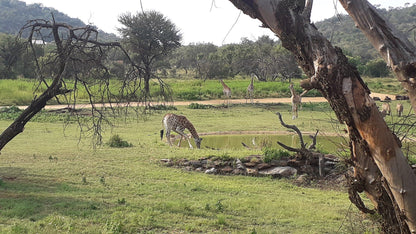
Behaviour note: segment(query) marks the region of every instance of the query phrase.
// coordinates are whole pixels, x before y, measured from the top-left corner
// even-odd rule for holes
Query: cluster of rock
[[[278,160],[272,160],[269,162],[264,162],[262,155],[252,155],[241,159],[221,158],[222,157],[213,156],[196,160],[180,159],[181,160],[162,159],[161,161],[167,166],[172,166],[187,169],[185,170],[202,172],[208,174],[237,175],[260,176],[270,176],[274,178],[304,178],[306,174],[310,178],[319,177],[319,164],[318,159],[306,161],[307,160],[300,160],[294,157],[290,158],[282,158]],[[327,155],[323,158],[325,162],[323,170],[327,175],[335,171],[338,160],[335,156]]]

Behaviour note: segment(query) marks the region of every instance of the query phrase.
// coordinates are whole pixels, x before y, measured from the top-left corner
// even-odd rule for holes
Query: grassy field
[[[191,150],[187,148],[170,147],[159,138],[162,116],[168,112],[186,115],[194,124],[199,133],[223,131],[285,131],[274,112],[281,112],[286,124],[296,124],[302,131],[313,132],[319,129],[322,136],[343,132],[344,126],[339,124],[327,103],[304,103],[298,119],[291,120],[290,105],[283,104],[234,105],[229,108],[191,109],[183,105],[174,111],[154,111],[149,115],[139,120],[132,117],[116,119],[113,127],[105,127],[104,142],[116,135],[134,146],[125,148],[112,148],[105,144],[94,149],[91,139],[87,134],[80,139],[80,132],[77,123],[65,124],[66,115],[43,112],[37,116],[25,127],[25,131],[19,135],[2,150],[0,157],[0,233],[352,233],[377,232],[377,227],[371,220],[377,217],[363,217],[348,199],[348,194],[342,189],[320,189],[313,184],[309,188],[296,186],[289,180],[264,177],[230,176],[211,175],[163,166],[160,159],[196,159],[211,156],[241,158],[254,154],[262,154],[261,149],[249,150],[244,148],[215,150],[205,148],[203,140],[201,150]],[[169,80],[178,100],[193,100],[217,98],[223,95],[218,81],[204,82],[193,80],[175,82]],[[10,81],[0,80],[0,105],[29,104],[33,94],[33,85],[25,80]],[[255,97],[288,97],[288,83],[273,82],[269,83],[254,83],[258,90]],[[249,80],[227,80],[227,84],[235,90],[235,97],[244,97]],[[17,113],[0,113],[0,129],[5,129]],[[381,89],[373,92],[391,91],[393,82],[386,85],[366,80],[370,87],[374,84]],[[398,122],[395,115],[385,119],[391,124]],[[405,102],[405,114],[409,109],[409,103]],[[400,130],[399,125],[394,125],[396,130]]]
[[[159,138],[162,117],[167,111],[155,111],[144,120],[119,121],[113,128],[107,128],[104,137],[106,141],[116,134],[134,146],[126,148],[112,148],[106,145],[93,149],[89,138],[79,139],[79,129],[75,123],[64,128],[63,122],[56,120],[48,124],[43,117],[28,124],[24,131],[4,148],[1,155],[0,182],[0,233],[216,233],[359,233],[376,230],[371,221],[362,217],[348,199],[346,191],[299,187],[286,180],[279,180],[266,177],[226,176],[210,175],[163,166],[159,161],[166,158],[177,159],[184,158],[193,159],[215,155],[239,158],[254,154],[261,154],[260,150],[237,149],[233,150],[192,150],[185,148],[170,147]],[[240,105],[229,108],[197,110],[180,107],[175,113],[187,115],[199,132],[254,130],[285,130],[278,122],[275,112],[280,111],[288,124],[296,124],[304,131],[313,131],[318,128],[334,131],[331,126],[337,125],[326,104],[306,105],[297,120],[291,120],[289,104],[275,105]],[[1,120],[0,128],[4,129],[11,121]]]

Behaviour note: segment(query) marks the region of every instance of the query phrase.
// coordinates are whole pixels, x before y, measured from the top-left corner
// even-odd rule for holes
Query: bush
[[[12,107],[8,107],[0,108],[0,119],[12,120],[15,119],[21,114],[22,110],[15,106],[10,106]]]
[[[207,105],[195,103],[192,103],[188,105],[188,108],[191,109],[208,109],[214,107],[211,105]]]
[[[170,105],[154,105],[156,106],[151,106],[147,107],[148,109],[153,110],[176,110],[178,109],[174,106]]]
[[[120,136],[118,135],[113,135],[110,139],[108,143],[107,143],[110,147],[121,148],[126,147],[130,147],[134,146],[132,144],[127,142],[127,141],[122,140]]]
[[[264,148],[263,150],[264,158],[264,162],[268,163],[272,161],[272,160],[276,160],[280,159],[284,157],[289,157],[290,155],[291,154],[287,151],[279,149],[269,148]]]

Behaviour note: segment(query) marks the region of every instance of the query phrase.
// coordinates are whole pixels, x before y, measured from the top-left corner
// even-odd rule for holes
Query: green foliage
[[[51,13],[53,13],[55,19],[63,23],[65,23],[74,27],[82,27],[87,25],[79,19],[75,18],[72,18],[67,15],[52,8],[46,7],[41,4],[37,3],[33,4],[27,4],[21,1],[0,0],[0,32],[9,34],[13,35],[17,35],[22,26],[26,24],[30,20],[36,19],[40,19],[51,20]],[[100,33],[104,39],[112,39],[116,38],[115,34]],[[53,38],[45,38],[45,40],[49,41]],[[27,37],[26,33],[23,37]]]
[[[284,157],[290,157],[290,153],[287,151],[281,149],[269,148],[268,149],[267,147],[262,149],[264,157],[264,162],[266,162],[267,163],[272,161],[273,160],[278,160]]]
[[[133,146],[132,144],[127,142],[127,141],[121,139],[121,137],[117,134],[115,135],[113,135],[107,143],[110,147],[121,148],[127,147],[131,147]]]
[[[153,110],[177,110],[177,108],[175,106],[171,105],[156,105],[148,107],[147,106],[148,109]]]
[[[348,15],[338,15],[331,18],[315,23],[319,31],[330,40],[333,45],[342,48],[345,53],[355,58],[360,58],[360,64],[365,65],[368,61],[380,58],[377,51],[365,37],[363,33],[356,27],[354,23]],[[401,7],[386,9],[379,8],[377,9],[389,22],[391,24],[401,31],[409,40],[414,42],[414,31],[416,6],[415,5],[408,7]],[[360,72],[361,70],[360,66],[356,63],[355,63]]]
[[[374,77],[384,77],[389,75],[390,73],[390,71],[386,63],[383,59],[375,59],[368,62],[367,62],[364,68],[363,74],[367,76]]]
[[[212,105],[208,105],[196,103],[192,103],[188,105],[188,108],[191,109],[209,109],[214,107]]]
[[[182,37],[175,25],[161,13],[154,11],[150,11],[146,12],[141,12],[134,15],[130,13],[122,14],[118,20],[124,26],[118,30],[123,37],[123,41],[131,56],[136,64],[140,64],[145,67],[143,76],[144,80],[144,87],[143,89],[146,95],[150,95],[150,88],[149,83],[151,78],[153,78],[153,72],[157,71],[159,68],[163,68],[163,61],[167,55],[180,46],[181,37]],[[164,90],[162,90],[162,96],[166,96]]]

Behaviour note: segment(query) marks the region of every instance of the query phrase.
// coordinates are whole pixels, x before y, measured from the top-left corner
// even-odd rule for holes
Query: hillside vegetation
[[[368,61],[379,57],[378,52],[373,47],[360,30],[355,25],[348,15],[339,15],[339,16],[331,18],[315,23],[316,26],[322,34],[330,40],[333,45],[342,48],[345,53],[355,57],[357,56],[366,61]],[[389,22],[406,35],[411,42],[415,44],[414,32],[415,34],[416,12],[416,5],[404,8],[392,8],[388,10],[387,9],[377,8],[387,20]]]
[[[87,25],[78,18],[73,18],[53,8],[45,7],[40,4],[26,4],[25,2],[16,0],[0,0],[0,32],[13,35],[17,35],[22,26],[26,24],[27,21],[35,19],[52,19],[52,14],[57,22],[64,22],[75,27],[81,27]],[[101,36],[105,39],[114,39],[117,37],[113,34],[109,34],[104,32],[100,32]]]

